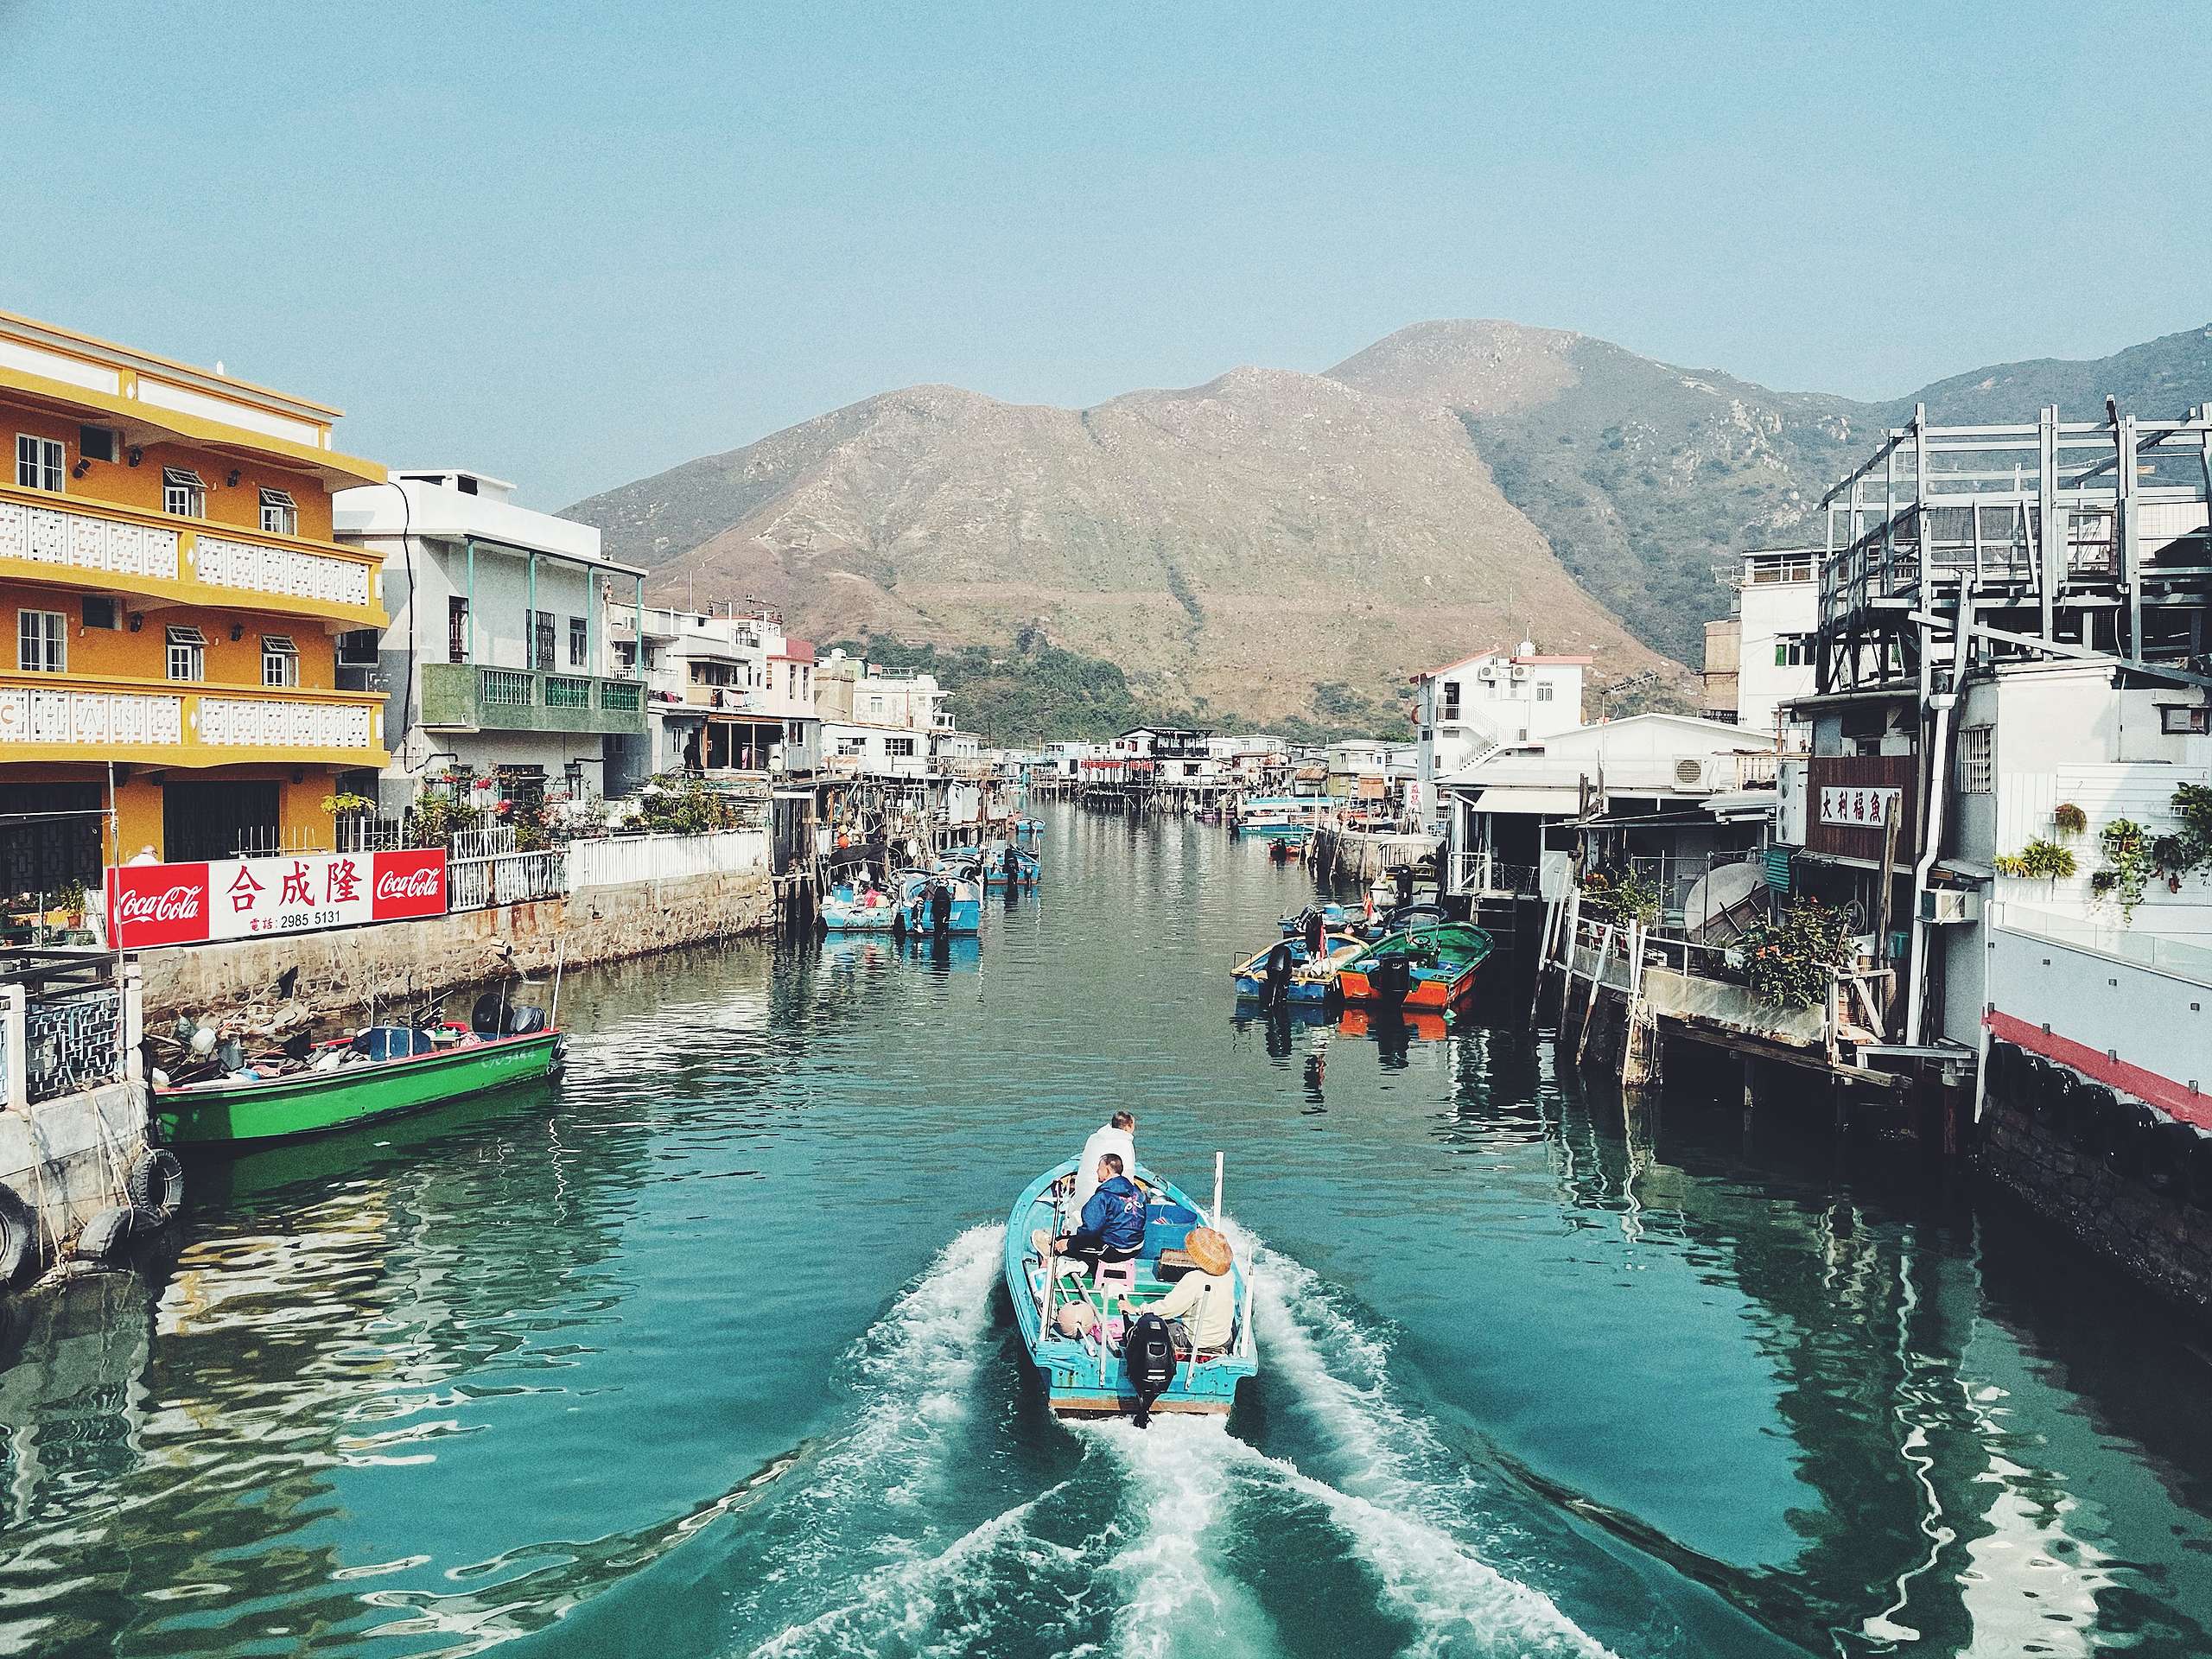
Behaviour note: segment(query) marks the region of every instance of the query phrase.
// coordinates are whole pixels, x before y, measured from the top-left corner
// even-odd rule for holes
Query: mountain
[[[1245,367],[1192,390],[1135,391],[1086,410],[1014,405],[940,385],[893,391],[580,503],[570,514],[602,527],[609,555],[652,569],[656,594],[753,594],[782,606],[793,629],[824,639],[878,636],[951,647],[1039,641],[1120,666],[1136,696],[1221,723],[1325,715],[1334,725],[1394,721],[1412,671],[1533,632],[1547,651],[1591,652],[1605,672],[1668,666],[1577,585],[1526,518],[1503,497],[1458,416],[1440,405],[1371,395],[1339,379]]]
[[[1196,389],[1135,391],[1084,411],[1012,404],[943,385],[894,391],[594,498],[568,511],[604,529],[610,554],[648,568],[657,597],[758,595],[783,605],[795,628],[822,639],[872,639],[909,654],[943,647],[947,668],[989,668],[990,703],[1030,730],[1055,696],[1066,702],[1052,728],[1127,706],[1189,710],[1211,721],[1308,720],[1318,729],[1394,726],[1408,674],[1433,663],[1532,634],[1546,650],[1592,653],[1601,677],[1659,667],[1677,692],[1702,651],[1702,623],[1727,608],[1713,575],[1746,546],[1820,541],[1819,496],[1921,401],[1942,421],[2020,421],[2055,401],[2070,419],[2101,416],[2106,394],[2150,416],[2212,401],[2212,327],[2176,334],[2092,362],[2035,360],[1971,371],[1887,403],[1770,390],[1716,371],[1675,367],[1579,334],[1493,321],[1432,321],[1403,328],[1319,375],[1243,367]]]
[[[1326,372],[1330,377],[1375,395],[1454,411],[1508,499],[1542,531],[1564,566],[1649,644],[1685,662],[1698,658],[1703,621],[1726,607],[1712,573],[1745,547],[1821,538],[1816,505],[1827,486],[1923,401],[1934,419],[1957,423],[2031,421],[2042,405],[2056,402],[2070,419],[2101,416],[2107,393],[2136,413],[2175,414],[2212,398],[2212,330],[2188,330],[2091,362],[2040,360],[1971,371],[1889,403],[1866,404],[1824,394],[1777,392],[1713,370],[1678,369],[1582,334],[1491,321],[1437,321],[1406,327]]]

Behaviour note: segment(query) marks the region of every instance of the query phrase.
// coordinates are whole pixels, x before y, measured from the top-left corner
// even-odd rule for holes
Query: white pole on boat
[[[1221,1224],[1221,1210],[1223,1198],[1224,1154],[1217,1150],[1212,1205],[1210,1213],[1210,1222],[1217,1229]]]

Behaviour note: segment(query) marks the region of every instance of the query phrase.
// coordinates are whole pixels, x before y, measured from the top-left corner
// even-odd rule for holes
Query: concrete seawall
[[[2212,1197],[2202,1166],[2212,1158],[2212,1135],[2094,1086],[2087,1079],[2056,1065],[2031,1076],[2024,1065],[2000,1065],[1993,1071],[1982,1112],[1978,1162],[1983,1178],[2094,1253],[2199,1317],[2212,1313]]]
[[[561,898],[317,933],[148,950],[143,954],[146,1020],[149,1025],[184,1014],[200,1014],[265,997],[283,976],[296,969],[296,995],[319,1014],[352,1014],[374,1000],[385,1002],[491,982],[515,969],[534,975],[550,971],[561,954],[572,968],[766,931],[772,921],[772,892],[766,869],[757,868],[589,887]]]

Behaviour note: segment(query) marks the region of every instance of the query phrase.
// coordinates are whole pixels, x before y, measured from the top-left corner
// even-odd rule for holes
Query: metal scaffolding
[[[1828,535],[1820,571],[1818,682],[1824,693],[1928,682],[1974,663],[2053,658],[2105,659],[2126,671],[2171,683],[2212,688],[2206,620],[2212,576],[2212,405],[2174,421],[2146,421],[2119,412],[2109,398],[2104,422],[2062,422],[2052,405],[2032,424],[1948,427],[1929,425],[1924,407],[1822,499]],[[1940,663],[1923,662],[1943,636]]]

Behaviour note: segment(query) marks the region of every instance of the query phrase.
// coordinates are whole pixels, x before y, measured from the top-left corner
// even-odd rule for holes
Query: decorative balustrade
[[[179,576],[179,537],[178,530],[0,499],[0,556],[78,570],[175,581]]]
[[[588,678],[548,674],[543,680],[544,703],[548,708],[588,709],[592,707],[591,681]]]
[[[645,728],[643,685],[637,682],[465,664],[429,664],[422,665],[422,718],[429,728],[569,731],[640,734]]]
[[[211,587],[359,609],[376,607],[375,562],[278,542],[107,504],[53,504],[24,492],[0,493],[0,556],[73,571],[124,579],[114,585],[127,587],[131,578],[172,583],[195,579]]]
[[[350,607],[365,607],[372,603],[370,565],[360,562],[290,547],[253,543],[195,531],[189,554],[200,579],[213,586],[273,594]]]
[[[196,744],[209,747],[357,751],[372,757],[380,747],[375,717],[382,698],[351,693],[327,699],[146,690],[124,683],[37,685],[19,683],[0,685],[0,746],[140,748]]]

